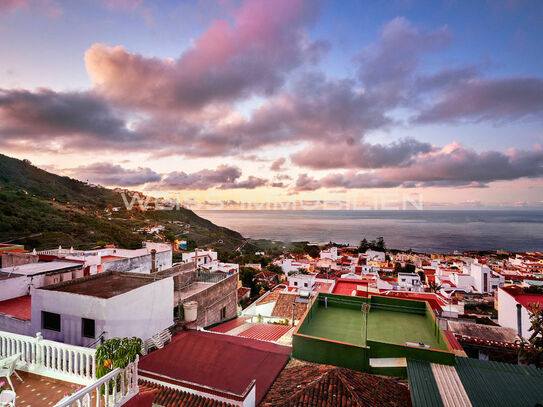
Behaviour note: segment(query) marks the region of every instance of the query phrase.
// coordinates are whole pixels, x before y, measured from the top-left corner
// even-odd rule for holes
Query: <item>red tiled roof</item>
[[[28,296],[23,296],[14,298],[0,302],[0,313],[4,314],[23,320],[31,321],[31,295],[26,295]]]
[[[274,342],[280,339],[284,335],[291,329],[291,325],[262,324],[252,324],[249,328],[238,334],[238,336],[243,337],[262,340]]]
[[[245,324],[248,319],[250,319],[250,317],[239,317],[232,320],[226,322],[222,324],[216,326],[208,330],[213,332],[226,333],[236,328]]]
[[[149,388],[145,387],[140,384],[139,387],[139,393],[133,397],[127,402],[122,406],[127,407],[152,407],[153,401],[159,392],[158,389]]]
[[[240,337],[200,331],[188,331],[178,333],[173,337],[172,342],[162,349],[154,351],[140,359],[139,366],[140,376],[151,375],[155,374],[167,377],[176,382],[189,382],[197,385],[210,387],[220,391],[242,395],[253,379],[256,380],[256,401],[260,401],[286,363],[291,352],[291,348],[273,343]]]
[[[234,405],[227,403],[180,390],[178,390],[155,383],[143,380],[140,380],[140,384],[143,384],[146,388],[154,389],[157,393],[152,401],[155,405],[159,405],[165,407],[198,407],[202,406],[209,407],[229,407]]]
[[[271,314],[271,316],[282,318],[292,319],[293,309],[293,305],[294,303],[294,320],[300,320],[304,314],[307,309],[308,304],[306,303],[295,302],[297,295],[293,294],[285,293],[279,293],[277,300]]]
[[[292,359],[278,377],[260,405],[261,407],[278,406],[339,406],[343,407],[390,406],[411,406],[410,393],[408,387],[397,380],[354,371],[349,369],[304,362]]]

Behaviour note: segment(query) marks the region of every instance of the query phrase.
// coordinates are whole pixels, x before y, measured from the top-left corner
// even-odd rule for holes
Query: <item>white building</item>
[[[463,267],[463,272],[469,274],[473,279],[473,284],[476,290],[480,293],[484,293],[493,292],[504,285],[505,281],[505,278],[495,273],[487,266],[479,263],[476,261]]]
[[[172,248],[170,244],[150,242],[143,242],[143,248],[134,250],[115,248],[108,248],[84,251],[71,249],[63,249],[59,245],[59,249],[37,252],[41,260],[66,260],[78,262],[83,265],[84,275],[91,275],[110,270],[143,273],[151,273],[153,266],[159,271],[172,267]]]
[[[529,310],[533,304],[543,304],[543,294],[527,294],[521,287],[515,286],[508,286],[498,288],[498,322],[501,326],[515,329],[519,335],[525,338],[529,338],[531,334],[530,329]]]
[[[328,249],[322,250],[320,253],[320,259],[329,259],[335,261],[338,259],[337,247],[331,247]]]
[[[421,281],[420,276],[416,273],[404,273],[400,272],[398,275],[398,289],[404,291],[408,291],[419,292],[424,291],[424,286]]]
[[[292,272],[296,273],[299,269],[303,269],[309,271],[311,266],[309,263],[305,262],[297,261],[294,259],[289,258],[287,259],[283,259],[275,261],[272,263],[281,267],[284,274],[287,275]]]
[[[298,290],[313,291],[314,286],[316,278],[316,274],[306,274],[299,273],[288,276],[289,286],[297,288]]]
[[[233,263],[229,263],[219,262],[217,252],[210,250],[205,250],[197,249],[193,252],[185,253],[182,254],[182,262],[185,263],[194,262],[197,257],[198,261],[198,266],[212,272],[219,272],[227,274],[231,274],[239,272],[239,264]]]
[[[83,346],[88,346],[98,341],[101,336],[105,339],[136,336],[144,340],[167,328],[173,324],[174,285],[172,277],[155,280],[154,278],[125,273],[107,272],[75,280],[63,282],[33,290],[31,300],[31,325],[33,334],[41,332],[45,339]]]
[[[376,251],[369,249],[364,253],[368,262],[372,261],[381,263],[386,261],[386,254],[383,252]]]

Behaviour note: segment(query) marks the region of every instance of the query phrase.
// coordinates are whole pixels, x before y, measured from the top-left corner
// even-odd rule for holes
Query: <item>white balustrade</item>
[[[40,333],[33,337],[0,331],[0,359],[19,353],[21,354],[21,365],[17,369],[53,378],[83,385],[93,383],[96,379],[96,350],[43,339]]]
[[[121,406],[137,394],[138,394],[138,365],[139,357],[137,356],[135,361],[131,363],[124,369],[117,368],[88,386],[65,398],[56,404],[55,407],[117,407]]]

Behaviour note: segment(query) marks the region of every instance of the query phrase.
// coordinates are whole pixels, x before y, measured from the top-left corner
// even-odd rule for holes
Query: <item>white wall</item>
[[[517,302],[514,297],[502,289],[498,289],[498,322],[501,326],[511,328],[518,332],[517,309]],[[521,316],[522,337],[527,338],[532,334],[528,330],[530,326],[529,314],[526,308],[522,307]]]
[[[173,279],[169,277],[146,285],[117,296],[107,299],[77,294],[48,290],[35,289],[32,293],[32,335],[38,332],[42,332],[43,338],[83,346],[87,346],[95,341],[96,339],[82,337],[82,318],[95,319],[95,335],[97,339],[104,330],[106,333],[105,338],[138,336],[144,340],[173,324],[173,308],[174,298]],[[61,333],[41,328],[41,310],[61,314]]]
[[[2,301],[18,297],[24,296],[28,294],[28,284],[26,276],[21,276],[2,280],[0,282],[0,301]]]

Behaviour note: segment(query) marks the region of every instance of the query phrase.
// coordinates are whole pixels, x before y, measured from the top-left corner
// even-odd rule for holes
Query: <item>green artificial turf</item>
[[[379,309],[372,307],[368,317],[368,340],[403,345],[407,342],[421,342],[430,346],[434,349],[447,350],[446,345],[438,342],[424,315]],[[322,304],[315,309],[310,322],[299,331],[303,334],[358,345],[364,345],[364,320],[363,313],[359,310],[329,306],[326,310]]]

